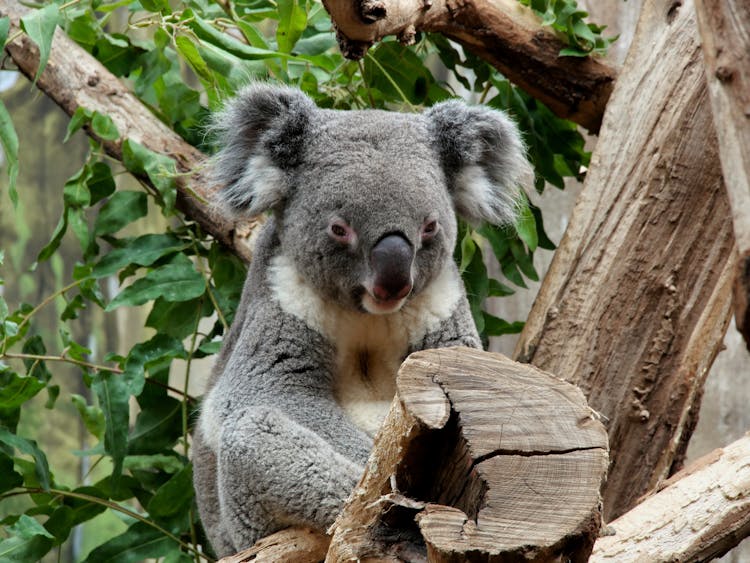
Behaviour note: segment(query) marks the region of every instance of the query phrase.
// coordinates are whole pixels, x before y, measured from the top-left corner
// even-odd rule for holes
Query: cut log
[[[750,534],[750,437],[746,436],[726,447],[711,452],[665,482],[661,491],[646,499],[609,525],[609,535],[597,540],[591,559],[592,563],[616,562],[621,563],[651,561],[679,561],[685,563],[708,561],[725,553]]]
[[[696,422],[703,384],[730,321],[735,251],[733,234],[708,99],[692,2],[650,1],[644,4],[635,37],[607,109],[586,181],[570,222],[517,345],[515,359],[531,363],[582,387],[591,407],[603,414],[609,433],[612,460],[604,493],[605,519],[620,516],[681,465],[687,443]]]
[[[175,178],[177,186],[177,207],[190,218],[200,224],[203,230],[213,236],[245,260],[250,260],[252,244],[250,238],[255,222],[249,221],[237,225],[226,216],[216,204],[215,187],[208,181],[205,156],[162,122],[115,76],[58,28],[55,32],[48,62],[36,85],[70,116],[80,107],[107,115],[113,120],[122,137],[114,141],[100,139],[87,127],[87,133],[101,143],[107,154],[122,161],[122,141],[131,139],[160,154],[168,156],[175,160],[178,174]],[[20,18],[31,11],[16,0],[5,0],[0,5],[0,17],[8,16],[10,20],[9,42],[5,45],[5,49],[23,74],[31,79],[35,76],[39,63],[39,52],[35,43],[24,33],[20,33]],[[149,185],[147,177],[140,179]]]
[[[310,563],[319,563],[325,559],[327,550],[330,542],[330,537],[323,533],[305,528],[296,527],[286,529],[261,539],[255,545],[237,554],[220,559],[219,563]]]
[[[718,135],[721,163],[732,212],[735,237],[737,241],[739,256],[735,287],[735,316],[737,325],[750,351],[750,7],[747,0],[695,0],[709,94],[713,115],[713,122]]]
[[[575,121],[593,133],[598,130],[617,72],[597,57],[559,57],[559,51],[567,46],[548,28],[542,27],[532,11],[513,0],[324,0],[324,4],[335,23],[342,52],[350,58],[361,58],[371,44],[389,35],[396,35],[405,43],[413,42],[417,31],[440,33],[460,43],[470,51],[488,61],[512,81],[551,108],[557,115]]]
[[[608,462],[606,433],[579,389],[531,366],[515,363],[503,356],[466,348],[421,351],[410,356],[399,371],[398,394],[380,431],[363,476],[334,525],[334,535],[326,561],[376,560],[391,561],[505,561],[509,560],[548,561],[558,557],[584,562],[590,553],[600,526],[600,489]]]

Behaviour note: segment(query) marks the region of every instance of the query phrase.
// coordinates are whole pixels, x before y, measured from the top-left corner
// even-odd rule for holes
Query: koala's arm
[[[322,336],[272,303],[251,303],[253,314],[248,316],[210,402],[210,407],[223,413],[222,420],[213,434],[219,438],[216,445],[218,497],[221,508],[221,529],[235,550],[244,549],[261,537],[289,525],[305,525],[324,530],[330,525],[361,475],[373,441],[349,420],[334,399],[331,389],[332,347]]]
[[[455,346],[463,346],[482,349],[482,344],[473,319],[467,299],[463,296],[458,302],[452,314],[441,322],[437,328],[427,333],[417,345],[410,347],[409,353],[421,350]]]

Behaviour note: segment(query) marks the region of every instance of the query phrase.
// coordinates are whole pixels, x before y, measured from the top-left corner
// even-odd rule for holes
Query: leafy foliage
[[[568,46],[560,51],[560,55],[581,57],[593,54],[605,54],[610,44],[615,41],[617,37],[606,38],[601,35],[605,27],[584,21],[588,13],[579,9],[575,0],[517,0],[522,4],[531,8],[536,15],[540,17],[542,25],[549,26],[567,40]]]
[[[199,401],[187,393],[194,360],[214,355],[237,307],[246,266],[175,210],[174,162],[129,139],[122,139],[123,168],[145,182],[124,187],[117,177],[121,170],[104,155],[98,141],[121,138],[110,117],[80,107],[70,120],[66,140],[86,125],[93,134],[88,157],[62,187],[63,212],[36,260],[55,260],[66,237],[73,237],[81,251],[69,282],[36,304],[9,305],[0,293],[0,511],[6,537],[0,537],[0,559],[12,561],[34,561],[67,542],[76,526],[115,512],[126,526],[121,534],[100,540],[85,561],[136,561],[157,557],[169,562],[210,559],[194,506],[189,455],[191,431]],[[50,3],[24,18],[23,27],[46,58],[57,25],[115,74],[123,79],[163,122],[195,146],[208,151],[202,132],[208,118],[222,101],[250,79],[268,79],[297,85],[323,107],[348,109],[373,107],[412,111],[456,95],[459,87],[484,103],[509,110],[521,124],[537,172],[536,187],[541,192],[546,182],[562,189],[564,177],[576,176],[589,159],[575,126],[554,117],[546,107],[513,86],[486,63],[465,53],[441,36],[426,37],[413,49],[388,40],[373,48],[361,64],[343,59],[336,49],[330,19],[320,3],[310,0],[241,0],[218,3],[201,0],[77,0],[61,5]],[[536,248],[554,248],[545,234],[540,211],[527,202],[515,228],[461,226],[455,257],[463,273],[476,323],[485,337],[520,331],[522,323],[499,319],[484,310],[487,298],[508,295],[538,277],[532,261]],[[103,470],[73,485],[59,480],[33,436],[19,434],[19,422],[44,389],[48,395],[46,409],[70,408],[85,429],[92,447],[76,454]],[[107,314],[146,305],[149,336],[122,355],[93,351],[73,329],[94,310]],[[582,12],[570,10],[571,1],[529,4],[544,17],[569,31],[579,46],[595,52],[606,46],[598,39],[580,44],[591,35],[581,31]],[[17,202],[18,141],[7,110],[0,105],[0,137],[8,166],[10,199]],[[86,393],[60,393],[58,368],[62,363],[76,368]],[[51,336],[36,322],[41,310],[58,304],[58,334]],[[484,253],[492,252],[500,265],[502,281],[487,276]],[[451,79],[438,80],[433,69],[442,63]],[[7,19],[0,19],[0,39],[7,37]],[[106,290],[113,278],[121,285],[115,295]],[[153,217],[163,217],[155,229]]]

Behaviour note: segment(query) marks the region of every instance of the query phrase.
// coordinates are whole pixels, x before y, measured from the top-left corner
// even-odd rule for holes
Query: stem
[[[111,509],[127,515],[157,530],[180,545],[180,547],[191,552],[197,556],[205,558],[209,562],[215,561],[192,546],[182,541],[176,536],[153,521],[121,505],[108,500],[82,493],[53,489],[46,490],[41,488],[24,487],[22,490],[14,491],[0,495],[0,499],[21,494],[51,494],[65,497],[74,498],[105,506]]]
[[[391,84],[396,90],[399,95],[405,104],[409,107],[411,111],[416,111],[415,107],[408,99],[396,82],[392,77],[379,62],[379,61],[368,52],[366,56],[371,61],[375,64]]]
[[[50,295],[41,302],[35,307],[29,313],[18,326],[18,332],[20,333],[31,317],[37,313],[40,310],[49,304],[55,299],[84,282],[88,280],[88,277],[80,280],[75,281]]]
[[[371,107],[375,109],[375,102],[369,85],[365,78],[364,66],[360,58],[357,62],[360,72],[361,77],[366,89],[370,103]]]
[[[479,104],[484,104],[487,96],[488,96],[489,92],[492,87],[492,83],[488,80],[486,83],[482,93],[479,100]]]
[[[119,375],[124,373],[124,370],[118,367],[95,364],[67,357],[63,355],[59,356],[42,355],[4,352],[0,354],[0,359],[8,358],[13,359],[42,361],[61,362],[70,363],[96,371],[108,371]],[[156,380],[149,378],[145,378],[146,383],[156,385],[166,389],[182,397],[187,401],[191,403],[196,403],[196,399],[182,390]]]
[[[27,360],[61,362],[70,363],[96,371],[107,371],[118,374],[122,374],[123,370],[117,367],[100,365],[64,356],[65,355],[57,356],[43,355],[20,353],[15,353],[5,352],[0,354],[0,358],[5,358]]]

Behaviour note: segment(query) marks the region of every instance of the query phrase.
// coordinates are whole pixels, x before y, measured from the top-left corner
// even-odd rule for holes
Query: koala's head
[[[530,178],[530,169],[517,128],[502,112],[452,101],[440,103],[422,114],[403,114],[376,110],[344,111],[318,109],[308,97],[296,89],[253,84],[231,101],[215,122],[221,148],[214,161],[215,179],[224,186],[224,200],[235,213],[254,215],[271,209],[275,213],[282,253],[292,259],[300,275],[324,297],[352,309],[381,314],[398,311],[409,298],[420,293],[450,262],[456,239],[456,212],[471,222],[507,223],[514,219],[520,184]]]

